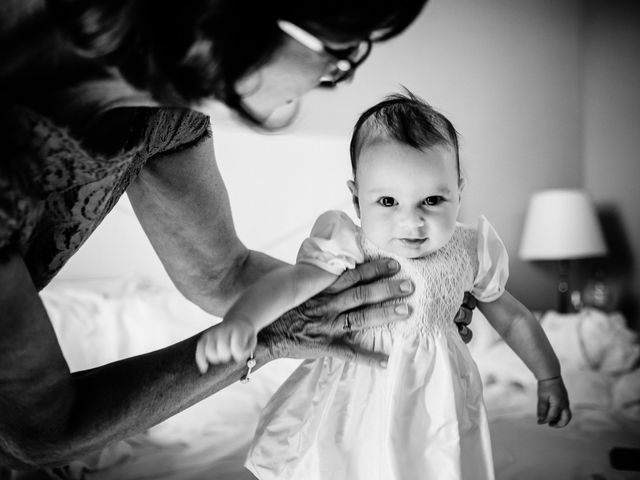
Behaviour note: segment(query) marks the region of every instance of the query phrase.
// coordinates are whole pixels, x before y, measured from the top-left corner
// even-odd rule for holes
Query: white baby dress
[[[365,258],[390,257],[399,261],[401,268],[398,277],[412,279],[416,288],[408,301],[413,313],[407,321],[352,334],[353,340],[364,348],[389,353],[388,367],[383,369],[327,357],[304,361],[275,394],[263,411],[245,466],[261,480],[486,480],[494,478],[489,431],[482,394],[482,383],[476,366],[453,321],[467,290],[480,301],[492,301],[502,296],[508,275],[508,257],[503,244],[487,220],[481,217],[476,228],[458,224],[451,240],[439,250],[423,258],[407,259],[383,252],[361,237],[360,231],[344,212],[331,211],[321,215],[298,255],[298,262],[310,263],[337,274]]]

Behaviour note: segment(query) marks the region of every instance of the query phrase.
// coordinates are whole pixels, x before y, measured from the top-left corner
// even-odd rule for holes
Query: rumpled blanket
[[[580,312],[569,314],[546,312],[540,320],[541,324],[561,363],[563,375],[573,407],[617,409],[634,418],[640,418],[640,347],[637,334],[627,328],[625,318],[619,313],[607,313],[592,309],[585,309]],[[480,312],[475,312],[472,327],[474,335],[470,348],[480,370],[485,387],[485,398],[489,411],[512,411],[530,403],[535,396],[536,382],[532,374],[521,361],[490,326]]]

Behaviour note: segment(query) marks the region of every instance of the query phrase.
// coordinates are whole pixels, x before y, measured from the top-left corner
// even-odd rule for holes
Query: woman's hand
[[[469,343],[473,337],[473,333],[468,326],[472,320],[473,311],[477,305],[477,301],[470,292],[465,292],[462,304],[458,312],[454,318],[454,323],[456,324],[459,333],[464,343]]]
[[[349,332],[388,324],[408,318],[411,310],[404,304],[376,305],[389,300],[410,295],[414,288],[410,280],[400,279],[380,281],[393,275],[399,271],[399,266],[396,261],[388,259],[379,259],[359,265],[355,269],[346,271],[327,289],[286,314],[260,332],[258,340],[266,346],[272,358],[313,358],[331,356],[378,366],[386,366],[387,357],[384,353],[365,351],[349,343],[348,338]],[[346,323],[350,327],[345,330]]]

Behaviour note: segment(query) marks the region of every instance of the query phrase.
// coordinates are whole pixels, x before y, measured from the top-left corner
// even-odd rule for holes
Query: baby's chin
[[[440,249],[447,242],[430,242],[429,238],[427,241],[421,244],[420,243],[404,242],[396,240],[390,240],[383,245],[379,245],[373,241],[369,241],[384,253],[399,257],[410,259],[417,259],[426,257]]]

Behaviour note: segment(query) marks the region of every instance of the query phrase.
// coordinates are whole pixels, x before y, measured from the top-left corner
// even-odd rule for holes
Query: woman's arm
[[[238,238],[234,227],[226,188],[217,167],[211,139],[207,137],[194,147],[151,158],[127,191],[137,217],[175,285],[190,300],[214,315],[223,316],[243,291],[256,280],[268,272],[286,264],[265,254],[247,249]]]
[[[560,376],[560,364],[540,324],[531,312],[508,292],[506,290],[502,296],[492,302],[478,302],[478,307],[490,323],[510,347],[523,361],[539,381]]]
[[[238,380],[245,371],[241,364],[216,365],[205,375],[200,375],[194,361],[197,336],[163,349],[82,372],[70,373],[47,315],[21,256],[17,251],[3,250],[0,259],[0,421],[0,465],[23,468],[59,465],[118,440],[142,431]],[[265,273],[284,264],[268,256],[248,251],[237,239],[231,219],[226,192],[212,157],[211,142],[207,139],[200,147],[152,159],[128,192],[142,224],[175,283],[193,301],[212,313],[224,313],[245,288]],[[403,288],[404,281],[374,282],[397,273],[398,263],[380,260],[364,264],[342,275],[329,289],[263,330],[255,354],[258,367],[273,359],[283,357],[306,358],[330,355],[377,365],[385,359],[383,355],[360,351],[350,345],[341,325],[342,312],[356,309],[353,319],[354,329],[390,323],[409,316],[388,307],[363,307],[410,294],[413,288]]]
[[[18,468],[53,465],[71,459],[148,428],[238,379],[241,374],[241,365],[215,366],[206,377],[201,377],[193,362],[196,338],[191,338],[166,349],[117,362],[86,372],[70,373],[43,305],[34,287],[22,258],[16,253],[4,252],[0,261],[0,363],[0,464]]]
[[[160,350],[109,364],[87,371],[70,373],[45,310],[23,260],[16,251],[0,251],[0,406],[0,465],[18,469],[59,465],[149,428],[239,379],[246,369],[240,364],[214,365],[205,376],[199,374],[194,361],[197,336]],[[375,281],[396,274],[399,266],[384,259],[364,264],[343,274],[331,287],[263,330],[255,354],[257,368],[278,357],[307,358],[331,355],[371,364],[384,362],[384,355],[360,351],[350,345],[341,325],[342,312],[355,309],[359,312],[354,318],[354,328],[382,325],[406,318],[408,314],[395,312],[389,307],[363,307],[410,294],[412,289],[401,288],[400,281]]]

